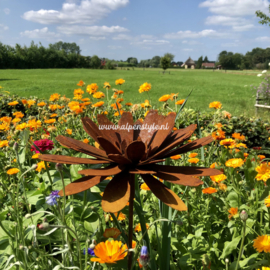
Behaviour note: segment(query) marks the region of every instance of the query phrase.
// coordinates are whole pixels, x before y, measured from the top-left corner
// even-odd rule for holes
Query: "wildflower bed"
[[[270,198],[269,180],[270,176],[269,153],[269,123],[260,120],[234,116],[223,110],[220,102],[210,102],[211,113],[200,113],[190,109],[184,109],[185,99],[174,92],[160,97],[161,106],[153,112],[150,100],[151,85],[147,83],[141,85],[138,92],[147,97],[142,104],[133,104],[124,99],[125,80],[118,79],[113,93],[109,82],[103,83],[106,94],[99,92],[97,83],[86,86],[81,80],[78,84],[79,88],[74,90],[74,102],[55,93],[48,100],[40,100],[34,97],[29,99],[5,95],[1,95],[0,142],[0,175],[0,269],[140,269],[233,269],[266,269],[270,267],[270,221],[269,214]],[[81,176],[87,170],[103,171],[107,167],[95,161],[95,156],[89,158],[84,149],[89,146],[100,154],[103,148],[86,131],[86,126],[106,118],[116,125],[131,115],[134,122],[143,124],[153,115],[171,120],[174,134],[193,127],[192,131],[181,142],[188,151],[178,152],[154,165],[147,165],[148,173],[135,176],[134,200],[130,201],[127,195],[119,196],[125,188],[124,181],[112,173],[89,187]],[[166,164],[177,178],[177,166],[184,166],[194,172],[189,179],[174,185],[166,173],[154,174],[154,180],[149,181],[150,174],[161,164]],[[158,193],[159,189],[166,189],[178,203]],[[199,176],[197,167],[214,172]],[[110,194],[105,190],[108,185],[113,190]],[[139,152],[140,143],[132,152]],[[118,181],[122,183],[119,188],[114,188]],[[59,156],[68,156],[61,161]]]

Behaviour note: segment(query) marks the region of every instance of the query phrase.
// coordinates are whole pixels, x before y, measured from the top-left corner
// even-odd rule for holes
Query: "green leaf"
[[[7,210],[3,210],[5,211],[1,211],[0,216],[0,221],[2,221],[6,219],[6,216],[9,211]]]
[[[224,247],[223,252],[220,258],[224,259],[230,255],[237,247],[237,246],[239,243],[242,237],[242,235],[240,235],[234,239],[230,242],[225,242],[225,249]]]
[[[227,197],[227,200],[230,206],[230,207],[234,207],[234,208],[238,207],[238,194],[234,191],[233,191],[229,193]]]

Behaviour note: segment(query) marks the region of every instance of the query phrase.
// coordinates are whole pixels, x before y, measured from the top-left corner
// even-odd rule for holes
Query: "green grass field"
[[[96,83],[100,86],[99,90],[103,91],[103,83],[106,81],[110,83],[113,88],[124,90],[124,102],[140,103],[149,98],[146,92],[141,94],[138,91],[140,85],[147,82],[152,84],[152,89],[149,91],[152,105],[157,105],[159,97],[166,94],[175,93],[179,93],[178,99],[184,99],[193,88],[193,92],[188,101],[187,107],[202,110],[211,110],[207,107],[211,101],[220,101],[223,105],[223,109],[233,114],[245,114],[250,116],[254,116],[255,92],[250,91],[250,85],[253,84],[258,86],[263,79],[256,76],[257,72],[248,72],[222,71],[202,70],[168,70],[171,72],[164,74],[159,73],[162,69],[153,69],[149,68],[144,70],[138,68],[134,70],[111,70],[73,69],[46,69],[24,70],[0,70],[0,84],[3,88],[2,90],[8,91],[12,94],[17,94],[24,97],[37,96],[40,98],[48,99],[52,93],[57,93],[72,98],[74,89],[80,88],[76,85],[81,79],[87,84]],[[114,81],[122,77],[126,82],[120,87],[116,86]],[[268,112],[263,111],[263,114],[268,114]],[[88,93],[84,94],[86,98]]]

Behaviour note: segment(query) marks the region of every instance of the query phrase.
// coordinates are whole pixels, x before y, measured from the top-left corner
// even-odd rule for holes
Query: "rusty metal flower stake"
[[[154,194],[160,200],[167,205],[179,211],[185,211],[187,208],[183,201],[171,190],[153,176],[155,176],[171,183],[187,186],[197,186],[204,183],[196,177],[222,174],[219,170],[201,167],[178,166],[158,165],[168,157],[194,150],[212,142],[212,136],[205,137],[183,145],[183,142],[187,140],[196,129],[195,123],[183,129],[171,132],[174,126],[176,114],[172,113],[165,117],[161,115],[155,110],[151,110],[147,115],[143,123],[138,120],[134,123],[131,112],[123,112],[117,127],[102,114],[97,116],[99,127],[88,117],[82,118],[84,130],[104,149],[102,150],[71,138],[60,135],[55,139],[62,145],[90,156],[95,157],[95,159],[58,155],[40,155],[40,160],[66,164],[100,164],[109,165],[104,168],[98,169],[86,169],[78,172],[85,176],[75,181],[65,187],[65,196],[72,195],[86,190],[100,183],[108,176],[114,176],[105,189],[101,204],[104,212],[117,212],[124,208],[129,201],[129,234],[128,247],[132,248],[133,201],[135,193],[135,174],[139,174]],[[128,257],[128,266],[130,270],[132,259],[132,252]],[[162,125],[167,129],[156,129]],[[121,127],[134,127],[129,130]],[[58,194],[63,196],[63,190]]]

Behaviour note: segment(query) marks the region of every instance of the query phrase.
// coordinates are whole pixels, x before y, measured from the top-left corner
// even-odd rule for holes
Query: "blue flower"
[[[46,203],[52,206],[55,205],[57,205],[57,198],[60,198],[60,195],[58,195],[59,191],[60,190],[54,190],[56,191],[52,191],[50,195],[47,197],[46,198]]]
[[[88,254],[92,256],[95,256],[94,250],[90,248],[88,248]],[[85,256],[85,249],[84,247],[83,253]]]
[[[145,266],[149,263],[150,259],[150,257],[148,253],[147,246],[142,246],[141,251],[139,258],[139,260],[140,264],[144,267]]]

